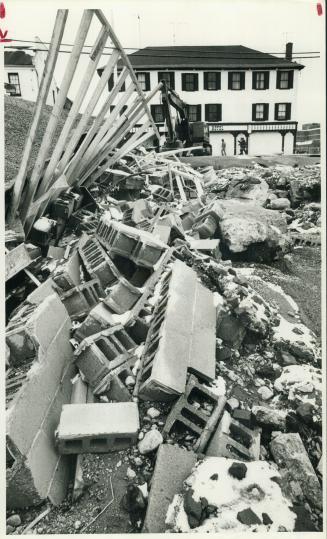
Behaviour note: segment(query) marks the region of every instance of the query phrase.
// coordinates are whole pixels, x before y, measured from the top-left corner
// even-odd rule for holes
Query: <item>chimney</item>
[[[286,52],[285,57],[287,60],[292,61],[293,43],[289,42],[286,45]]]

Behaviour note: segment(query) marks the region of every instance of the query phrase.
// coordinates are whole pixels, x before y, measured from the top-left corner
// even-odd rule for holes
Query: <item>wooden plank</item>
[[[106,114],[121,88],[126,79],[128,75],[128,70],[124,68],[118,79],[116,84],[113,90],[109,95],[96,118],[95,119],[91,128],[89,129],[87,134],[80,147],[75,154],[73,159],[66,170],[66,176],[70,184],[73,176],[77,176],[79,171],[79,166],[81,162],[81,159],[94,137],[99,130],[105,118]]]
[[[160,135],[156,125],[153,119],[143,91],[142,91],[132,66],[122,46],[110,25],[108,21],[101,10],[96,9],[95,12],[96,15],[99,19],[108,29],[109,34],[110,38],[114,45],[119,50],[121,54],[121,58],[124,64],[129,70],[130,76],[135,85],[137,91],[142,100],[146,113],[151,124],[155,135],[160,141]]]
[[[15,248],[10,251],[6,252],[5,265],[5,281],[7,281],[16,275],[31,264],[32,260],[24,243],[22,243]]]
[[[43,108],[46,102],[52,80],[53,75],[68,14],[68,10],[57,10],[57,14],[50,45],[43,72],[38,95],[35,105],[33,117],[25,145],[20,167],[14,185],[12,201],[8,218],[10,224],[15,218],[18,207],[20,203],[23,189],[26,179],[28,165],[38,128]]]
[[[24,206],[21,211],[21,218],[23,226],[36,191],[38,187],[40,178],[43,172],[45,162],[48,155],[50,145],[66,100],[67,94],[71,84],[80,56],[91,22],[93,14],[93,10],[84,10],[72,51],[70,55],[55,103],[43,138],[33,170],[26,197],[24,201]]]
[[[119,58],[119,51],[114,50],[110,57],[93,93],[87,106],[68,144],[64,154],[59,163],[58,168],[59,173],[63,173],[67,165],[73,154],[75,147],[86,128],[89,120],[94,109],[110,77]]]
[[[103,50],[108,37],[106,29],[102,28],[90,53],[87,67],[83,75],[82,81],[73,102],[73,104],[69,112],[62,130],[53,152],[42,182],[42,189],[39,194],[43,194],[46,190],[55,171],[56,167],[65,148],[69,134],[78,115],[82,103],[90,84],[90,82],[94,74],[99,61],[102,55]]]

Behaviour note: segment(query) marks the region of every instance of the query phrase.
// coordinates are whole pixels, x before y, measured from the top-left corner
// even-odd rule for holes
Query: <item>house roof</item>
[[[31,55],[25,53],[24,51],[20,50],[16,50],[12,51],[4,51],[4,65],[27,66],[33,66],[32,57]]]
[[[154,47],[145,47],[127,56],[135,69],[166,69],[170,68],[177,69],[201,69],[205,68],[212,69],[227,69],[268,68],[283,68],[302,69],[304,66],[296,62],[281,58],[240,45],[235,45],[231,46],[176,46]]]

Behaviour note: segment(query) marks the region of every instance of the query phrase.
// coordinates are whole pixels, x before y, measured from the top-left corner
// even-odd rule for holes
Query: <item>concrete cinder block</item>
[[[63,454],[77,454],[87,452],[93,452],[97,453],[122,450],[136,443],[138,435],[139,425],[139,417],[137,404],[133,402],[125,402],[123,403],[102,403],[72,404],[64,405],[62,411],[59,424],[57,429],[56,436],[59,452]]]
[[[215,320],[216,312],[213,300],[213,294],[199,283],[195,272],[181,261],[177,260],[172,264],[172,269],[163,280],[160,299],[156,305],[152,322],[148,334],[142,357],[143,361],[140,389],[139,394],[141,398],[157,400],[174,398],[184,392],[186,381],[186,375],[188,369],[201,378],[209,381],[215,378]]]
[[[176,425],[182,424],[187,429],[191,431],[197,438],[197,442],[193,448],[197,451],[202,451],[207,444],[210,434],[214,429],[223,411],[225,403],[225,398],[216,395],[208,388],[199,382],[195,376],[191,374],[185,389],[185,394],[180,397],[171,410],[168,416],[162,433],[165,438],[173,431]],[[208,415],[198,407],[193,404],[202,402],[206,402],[212,406],[212,413]]]
[[[68,260],[64,260],[58,264],[53,273],[52,278],[56,286],[63,292],[81,284],[80,271],[80,258],[77,249],[69,258]]]
[[[75,351],[74,356],[76,364],[85,377],[88,383],[95,389],[105,377],[113,370],[126,362],[129,351],[136,347],[135,343],[121,325],[119,324],[108,329],[91,336],[83,340]]]
[[[113,311],[117,314],[122,314],[131,309],[142,295],[142,289],[132,285],[126,278],[120,277],[117,283],[113,287],[109,293],[104,300],[104,303]]]
[[[311,506],[322,509],[322,492],[320,484],[306,451],[300,436],[298,433],[289,433],[283,434],[281,433],[274,437],[270,444],[270,449],[274,459],[278,466],[282,479],[282,487],[291,498],[294,503],[298,502],[297,498],[295,485],[299,485],[300,489]]]
[[[77,319],[82,317],[89,313],[90,310],[99,302],[100,298],[106,296],[100,282],[98,279],[93,279],[60,294],[60,297],[69,314],[72,319]]]
[[[56,292],[54,287],[54,283],[51,277],[47,277],[49,278],[47,279],[28,295],[26,299],[30,304],[38,305],[43,302],[44,299],[49,296]]]
[[[134,261],[138,265],[153,268],[167,248],[167,245],[155,238],[148,232],[128,226],[118,221],[112,221],[109,213],[105,213],[101,218],[96,234],[101,244],[108,250],[109,254],[116,254],[127,257]]]
[[[260,452],[260,443],[261,429],[258,428],[250,429],[240,423],[232,418],[229,412],[225,411],[216,431],[213,435],[205,452],[207,456],[215,456],[246,461],[259,460]]]
[[[147,533],[164,533],[167,529],[165,522],[167,510],[175,495],[181,493],[183,488],[183,483],[190,474],[197,461],[197,456],[194,452],[185,450],[178,447],[167,444],[162,444],[158,450],[154,472],[152,478],[146,514],[142,532]]]
[[[74,334],[74,338],[80,341],[90,336],[100,332],[112,326],[116,325],[115,318],[113,314],[106,305],[102,301],[93,307],[85,319],[81,324]]]
[[[34,305],[24,311],[22,318],[18,317],[9,322],[6,331],[6,342],[10,349],[10,360],[12,365],[18,365],[35,356],[39,348],[46,350],[49,344],[53,339],[61,325],[63,320],[67,318],[67,312],[57,294],[53,293],[44,299],[35,309]]]
[[[93,237],[88,239],[86,243],[78,248],[82,260],[91,278],[98,278],[103,288],[110,286],[117,281],[120,275],[118,270],[96,238]]]

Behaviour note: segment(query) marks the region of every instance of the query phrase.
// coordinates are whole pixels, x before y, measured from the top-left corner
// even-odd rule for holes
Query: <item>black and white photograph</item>
[[[115,0],[83,1],[0,0],[0,172],[2,193],[1,226],[3,276],[1,408],[1,535],[170,534],[180,533],[215,534],[315,533],[318,539],[326,530],[326,329],[326,247],[326,128],[325,3],[308,0]]]

